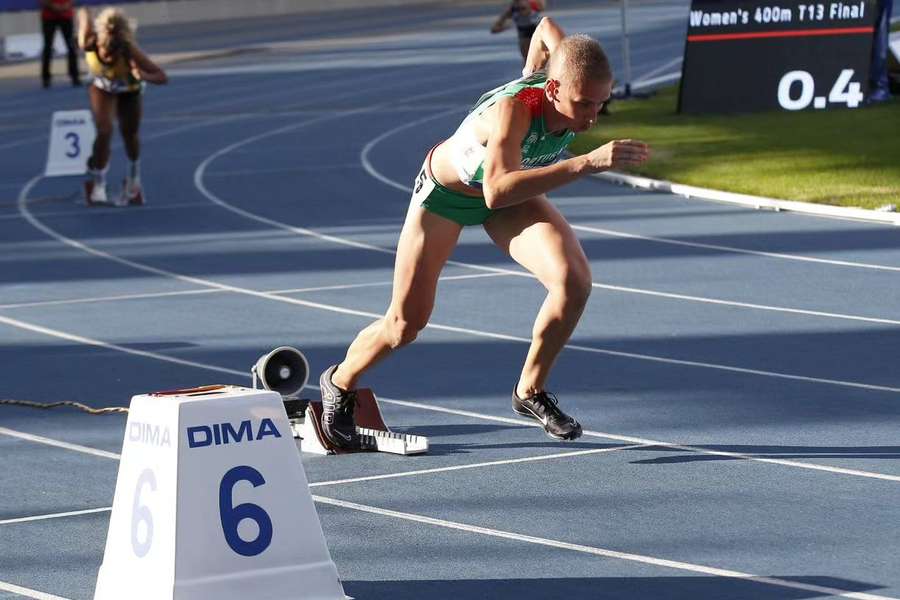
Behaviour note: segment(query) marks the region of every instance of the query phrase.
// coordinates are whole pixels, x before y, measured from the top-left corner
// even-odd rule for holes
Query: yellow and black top
[[[127,52],[118,52],[112,62],[107,63],[101,60],[95,47],[85,48],[85,58],[89,71],[93,77],[93,85],[109,93],[125,93],[141,91],[144,83],[133,75]]]

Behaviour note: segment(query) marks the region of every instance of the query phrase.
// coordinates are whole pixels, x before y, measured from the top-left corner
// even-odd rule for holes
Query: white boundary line
[[[900,272],[900,267],[885,265],[828,259],[798,255],[763,251],[758,251],[728,246],[686,241],[628,233],[585,225],[573,225],[573,229],[616,237],[656,242],[666,244],[706,249],[771,258],[859,268],[896,272]]]
[[[772,305],[765,305],[704,297],[619,286],[605,284],[593,283],[592,287],[614,291],[697,302],[758,310],[798,314],[802,315],[874,323],[892,325],[900,325],[900,320],[861,316],[787,307]]]
[[[900,482],[900,476],[788,460],[757,457],[751,455],[722,451],[710,450],[700,447],[620,435],[590,430],[585,430],[584,435],[633,444],[657,446],[708,455],[725,457],[840,474],[890,481]],[[0,323],[50,336],[133,355],[223,373],[249,378],[248,372],[241,371],[192,361],[188,361],[157,353],[130,348],[39,326],[6,317],[0,316]],[[518,426],[527,426],[540,427],[533,421],[488,415],[467,411],[446,408],[422,403],[398,400],[379,396],[379,401],[389,404],[497,422],[506,423]],[[318,390],[315,386],[307,384],[305,389]]]
[[[657,76],[667,70],[681,64],[683,61],[683,56],[676,56],[671,60],[643,74],[637,81],[633,82],[632,87],[643,82],[650,80],[651,77]]]
[[[37,600],[69,600],[69,599],[19,586],[6,582],[0,581],[0,591],[6,591]]]
[[[789,211],[808,214],[816,216],[866,221],[887,224],[900,225],[900,213],[885,213],[872,210],[790,201],[715,190],[615,172],[597,173],[595,177],[609,182],[627,185],[636,188],[669,193],[686,197],[751,207],[757,209],[767,209],[779,211]]]
[[[96,297],[75,298],[64,300],[55,300],[5,304],[0,304],[0,310],[64,305],[120,301],[127,300],[163,298],[182,296],[203,295],[224,293],[224,290],[204,288],[180,291],[162,292],[154,292]],[[352,284],[269,290],[265,293],[276,294],[291,294],[352,289],[372,287],[384,287],[392,285],[390,281]],[[443,276],[438,279],[442,282],[503,276],[508,275],[503,273],[481,273],[477,274],[452,276]]]
[[[638,92],[643,91],[674,82],[679,81],[681,77],[681,70],[639,81],[632,84],[632,91]]]
[[[47,140],[49,136],[46,134],[42,134],[44,135],[35,136],[28,138],[20,139],[16,141],[4,144],[0,144],[0,150],[4,150],[16,147]]]
[[[105,458],[109,458],[118,460],[120,456],[119,454],[71,443],[61,441],[41,436],[18,431],[4,427],[0,427],[0,434],[28,441],[42,444],[91,455]]]
[[[41,217],[53,217],[84,216],[86,211],[90,211],[91,215],[111,214],[126,215],[135,215],[136,213],[132,211],[126,211],[121,208],[112,207],[108,208],[100,207],[89,207],[84,206],[82,201],[82,207],[71,210],[65,210],[42,212]],[[194,208],[209,207],[208,202],[185,202],[163,205],[156,205],[142,206],[139,212],[144,213],[148,211],[156,211],[179,210],[189,208]],[[13,220],[22,219],[21,214],[9,214],[5,215],[0,215],[0,220]]]
[[[455,530],[509,540],[567,550],[603,557],[686,571],[719,577],[739,579],[786,588],[795,589],[859,600],[899,600],[895,598],[859,592],[851,592],[844,590],[772,577],[761,576],[735,571],[617,551],[596,547],[563,542],[555,540],[477,526],[365,505],[336,499],[313,495],[314,500],[323,504]]]
[[[155,359],[180,365],[215,371],[221,373],[245,377],[249,377],[248,372],[235,370],[178,358],[153,352],[130,348],[48,328],[3,316],[0,316],[0,322],[17,328],[90,346],[112,350],[141,357]]]
[[[443,467],[402,472],[329,481],[310,483],[309,488],[348,484],[405,477],[428,474],[441,473],[487,467],[505,465],[545,461],[554,459],[592,455],[641,448],[646,446],[643,444],[635,444],[633,445],[575,451],[544,455],[540,455],[514,459],[508,459]]]
[[[73,511],[40,515],[2,520],[0,520],[0,526],[5,525],[39,521],[76,516],[80,516],[90,514],[94,514],[112,511],[112,506],[97,508]]]

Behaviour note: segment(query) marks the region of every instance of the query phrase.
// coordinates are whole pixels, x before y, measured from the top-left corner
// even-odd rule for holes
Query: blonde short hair
[[[611,81],[613,77],[609,61],[599,42],[584,34],[575,34],[564,38],[550,56],[547,65],[548,76],[555,79],[570,79],[580,82],[588,80]]]

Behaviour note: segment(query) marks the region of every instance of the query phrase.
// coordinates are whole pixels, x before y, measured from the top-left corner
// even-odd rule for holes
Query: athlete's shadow
[[[880,586],[827,576],[791,576],[775,575],[776,579],[785,580],[785,587],[734,578],[705,576],[655,577],[592,577],[497,579],[419,580],[395,581],[343,581],[345,593],[358,598],[401,600],[427,598],[434,600],[457,600],[461,598],[477,600],[544,600],[564,598],[588,598],[592,600],[619,600],[624,598],[663,600],[694,600],[702,598],[716,598],[734,600],[795,600],[831,597],[828,593],[787,587],[793,582],[856,592],[876,589]],[[502,562],[497,568],[503,569]]]

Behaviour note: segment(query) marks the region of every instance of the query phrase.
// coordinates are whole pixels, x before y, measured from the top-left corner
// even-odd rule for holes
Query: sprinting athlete
[[[139,205],[145,203],[140,178],[140,152],[139,129],[142,112],[142,95],[145,82],[164,84],[168,81],[165,72],[149,58],[136,44],[131,26],[122,11],[117,8],[105,8],[92,23],[90,11],[83,7],[79,14],[78,43],[85,53],[85,59],[93,81],[89,88],[89,98],[96,129],[96,136],[88,163],[90,178],[85,184],[88,205],[109,204],[106,177],[110,156],[110,147],[113,125],[113,116],[117,114],[120,130],[129,162],[119,204]]]
[[[540,20],[540,12],[546,10],[546,4],[544,0],[511,0],[508,6],[499,16],[491,28],[491,33],[499,33],[507,29],[511,21],[515,25],[517,30],[519,47],[523,60],[527,57],[530,42]]]
[[[611,94],[612,76],[608,60],[598,42],[585,35],[565,37],[552,20],[544,18],[535,33],[534,56],[547,55],[548,63],[532,65],[546,68],[484,94],[450,139],[437,144],[427,155],[415,181],[411,201],[398,243],[391,302],[384,316],[361,331],[350,346],[343,361],[326,369],[320,377],[323,406],[323,432],[332,443],[349,449],[360,444],[353,419],[357,382],[366,371],[396,349],[413,341],[428,322],[434,303],[437,281],[465,226],[482,225],[495,244],[541,281],[548,293],[533,326],[531,344],[520,375],[512,390],[513,411],[540,421],[549,437],[572,441],[582,434],[581,424],[561,410],[555,397],[545,387],[554,362],[576,326],[593,286],[589,263],[569,224],[547,197],[547,192],[592,173],[640,164],[648,158],[648,146],[633,140],[615,140],[585,155],[559,160],[576,133],[593,127],[599,109]]]

